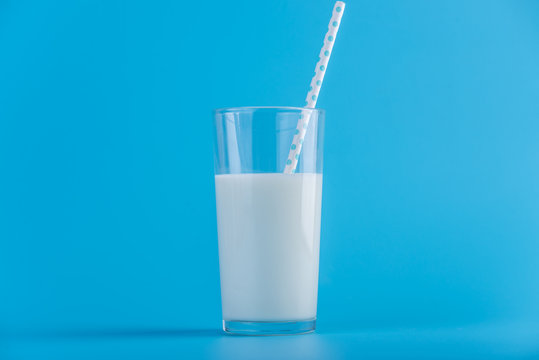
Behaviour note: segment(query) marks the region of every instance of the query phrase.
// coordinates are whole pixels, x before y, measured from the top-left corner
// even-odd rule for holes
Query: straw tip
[[[343,13],[345,7],[345,3],[341,1],[337,1],[335,4],[334,9],[335,12],[342,14],[342,11]]]

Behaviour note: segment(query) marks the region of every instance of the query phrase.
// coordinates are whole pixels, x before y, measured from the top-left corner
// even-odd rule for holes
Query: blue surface
[[[211,134],[211,109],[222,106],[303,104],[333,3],[328,1],[211,1],[186,3],[175,1],[1,1],[0,7],[0,358],[175,358],[192,349],[201,357],[246,357],[254,351],[274,350],[283,356],[372,358],[413,357],[539,357],[539,241],[539,101],[539,2],[533,1],[349,1],[318,103],[327,113],[318,335],[272,339],[245,339],[218,336],[220,313]]]
[[[80,359],[214,359],[427,359],[537,359],[539,355],[537,343],[539,332],[536,326],[522,323],[493,323],[461,327],[431,328],[357,329],[350,332],[342,331],[334,332],[320,331],[314,334],[295,336],[273,337],[239,337],[222,335],[216,330],[191,330],[157,329],[59,333],[13,340],[5,353],[8,358],[49,360]]]

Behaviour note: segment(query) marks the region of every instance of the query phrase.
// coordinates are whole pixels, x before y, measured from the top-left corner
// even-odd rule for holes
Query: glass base
[[[223,329],[226,333],[240,335],[266,336],[269,335],[283,335],[306,334],[314,331],[316,326],[316,319],[309,319],[311,320],[295,321],[235,321],[223,320]]]

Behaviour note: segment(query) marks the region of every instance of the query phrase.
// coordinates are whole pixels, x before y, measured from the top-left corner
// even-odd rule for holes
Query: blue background
[[[4,0],[0,2],[0,358],[83,358],[176,358],[192,350],[196,356],[246,358],[274,351],[277,357],[448,357],[472,354],[476,357],[539,357],[539,62],[539,1],[349,1],[317,106],[327,110],[318,335],[275,339],[246,339],[220,336],[220,302],[212,155],[212,108],[248,105],[302,105],[333,5],[331,1],[47,1]]]

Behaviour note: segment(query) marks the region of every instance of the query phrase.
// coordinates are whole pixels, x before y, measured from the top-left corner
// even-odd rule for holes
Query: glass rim
[[[265,109],[285,110],[300,111],[308,110],[320,113],[324,113],[325,111],[324,109],[318,108],[296,107],[290,106],[245,106],[241,107],[225,107],[214,109],[214,113],[238,112],[247,111],[251,111]]]

